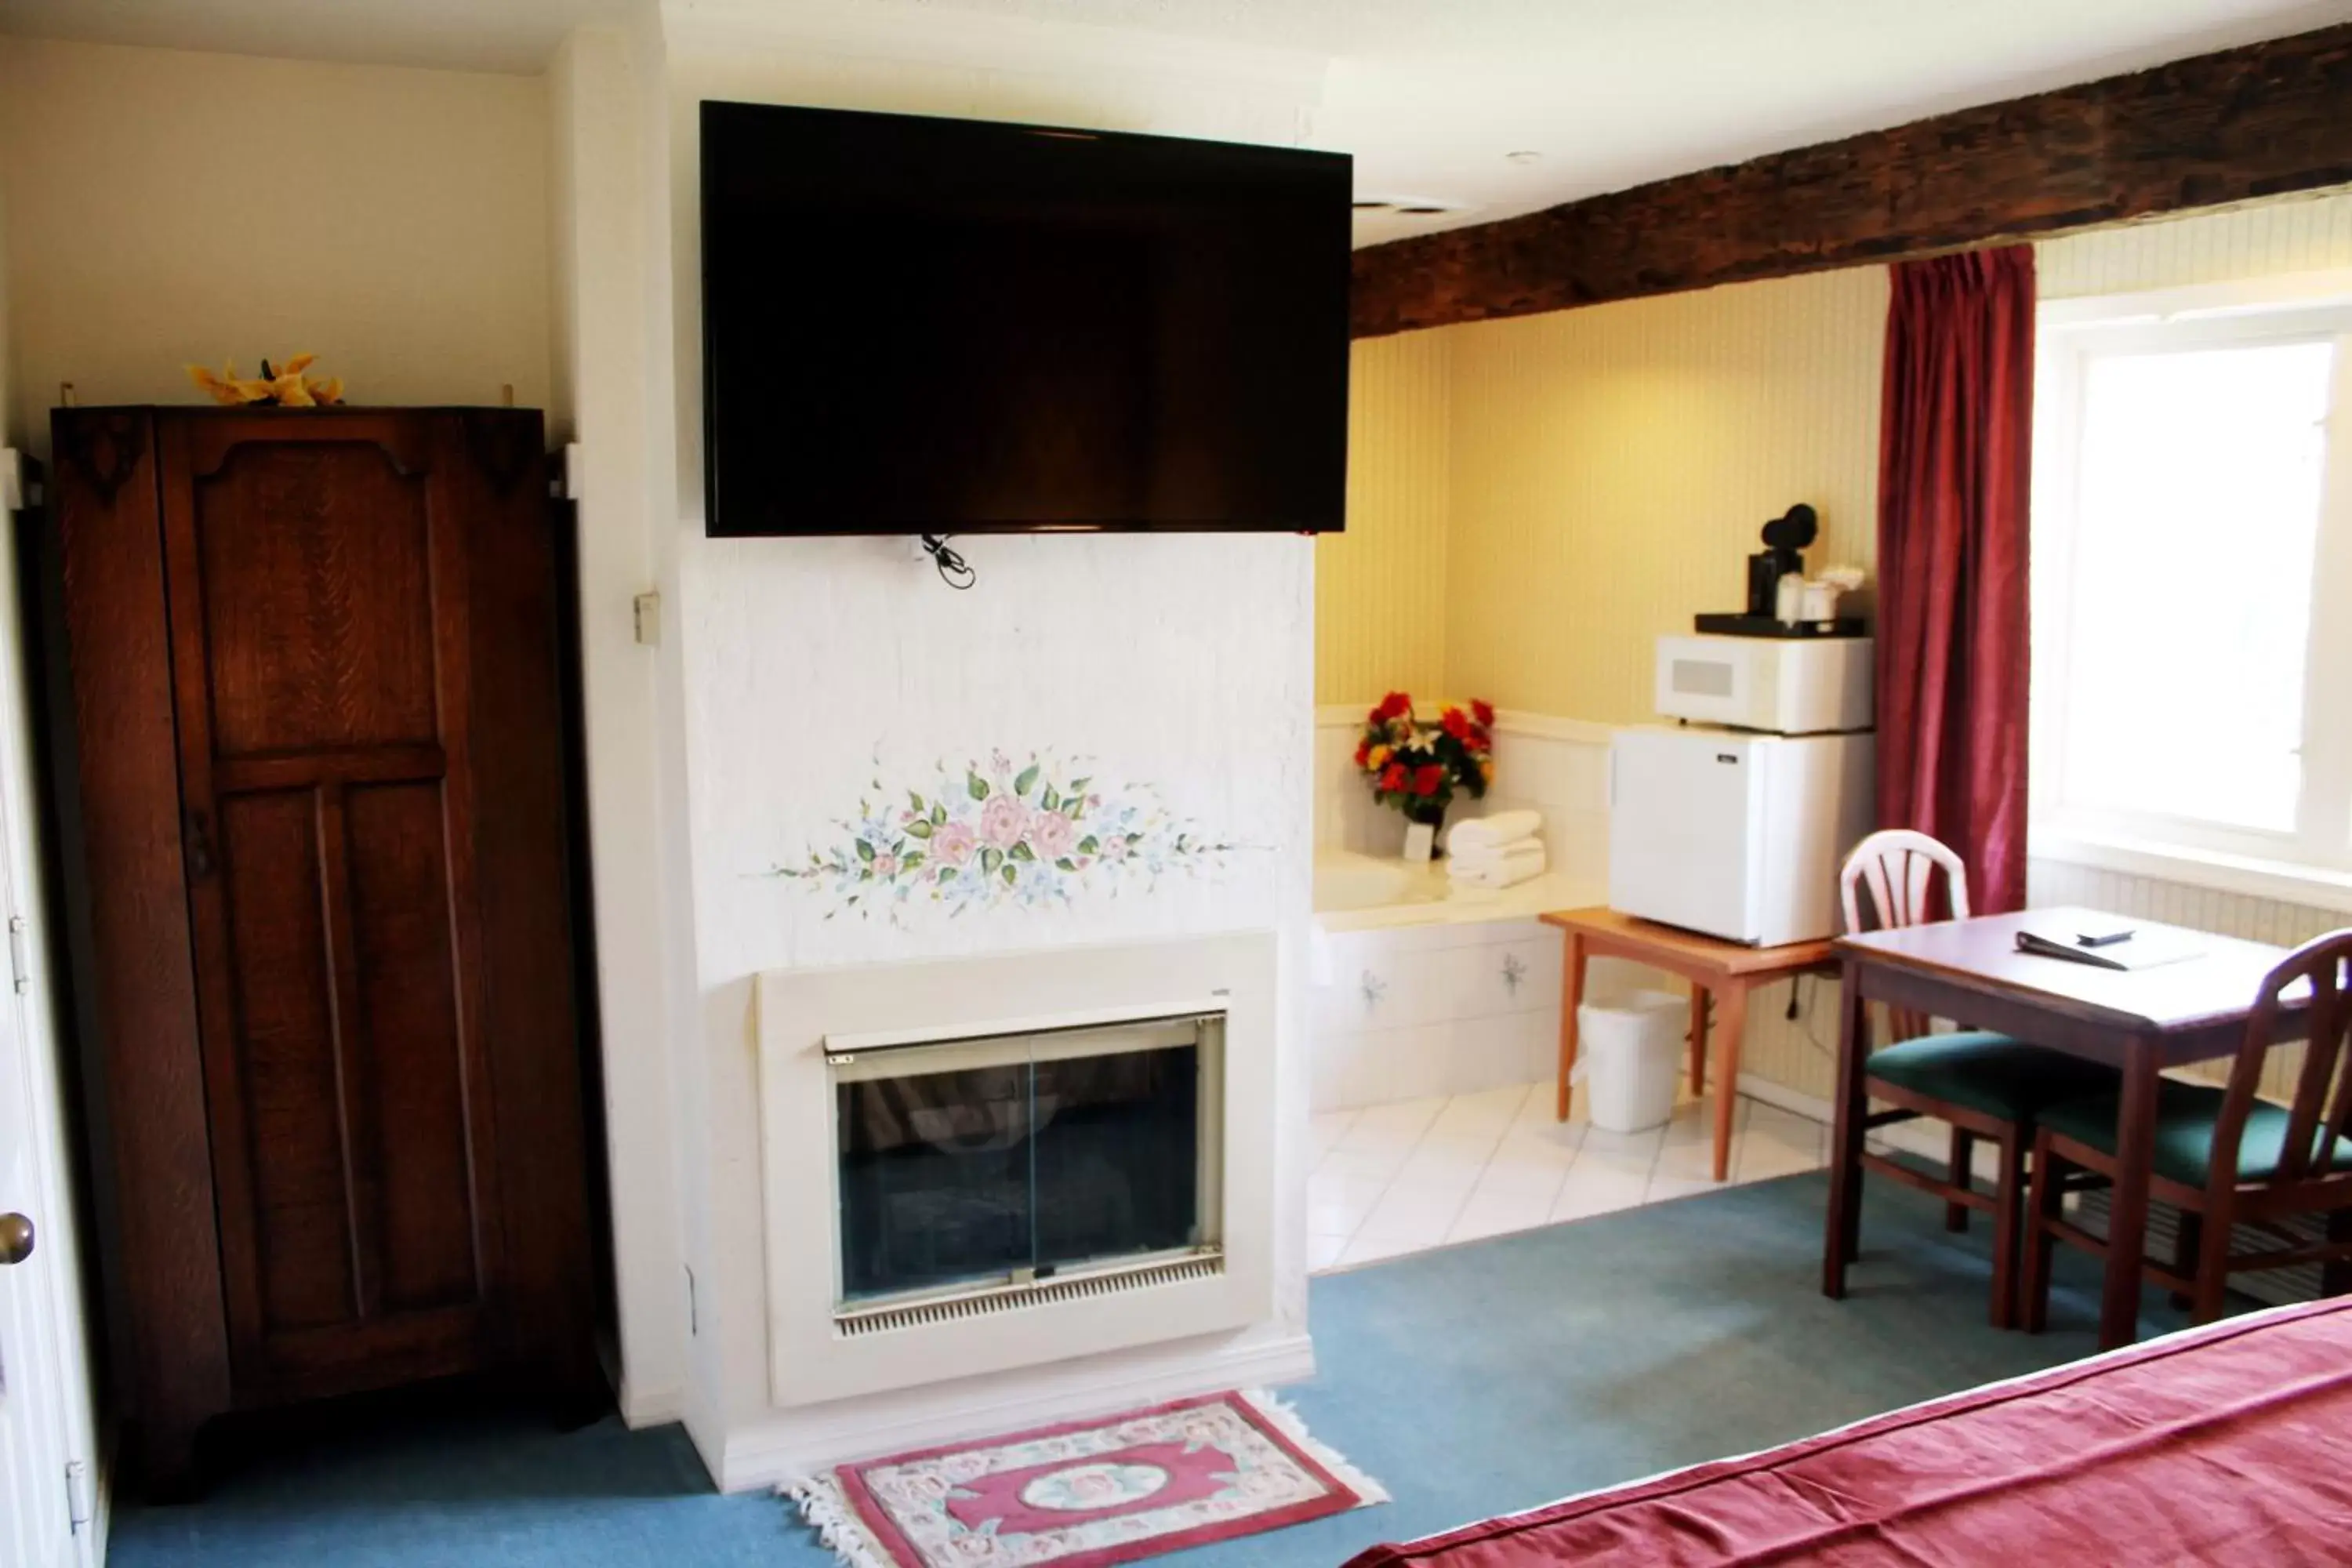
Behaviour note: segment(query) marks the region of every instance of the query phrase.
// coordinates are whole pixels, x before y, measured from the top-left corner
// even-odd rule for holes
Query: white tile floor
[[[1419,1100],[1317,1115],[1312,1125],[1317,1161],[1310,1180],[1310,1268],[1318,1272],[1710,1190],[1712,1101],[1685,1101],[1669,1125],[1639,1134],[1620,1134],[1592,1128],[1580,1112],[1565,1124],[1553,1120],[1553,1087],[1549,1081],[1468,1095]],[[1827,1130],[1811,1120],[1741,1096],[1736,1107],[1729,1182],[1751,1182],[1821,1167],[1826,1161]]]

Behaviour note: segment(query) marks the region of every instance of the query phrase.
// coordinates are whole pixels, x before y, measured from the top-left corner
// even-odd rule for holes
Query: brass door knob
[[[14,1265],[25,1261],[34,1251],[36,1237],[35,1226],[27,1217],[20,1213],[0,1214],[0,1265]]]

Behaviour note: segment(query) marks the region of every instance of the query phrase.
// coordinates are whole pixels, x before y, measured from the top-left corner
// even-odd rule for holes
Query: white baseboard
[[[1797,1115],[1828,1125],[1833,1121],[1833,1109],[1831,1102],[1743,1070],[1738,1077],[1738,1091],[1743,1095]]]
[[[1269,1340],[1244,1335],[1213,1349],[1166,1346],[871,1397],[772,1413],[766,1420],[726,1434],[716,1453],[689,1419],[688,1429],[721,1490],[734,1492],[782,1485],[845,1461],[995,1435],[1054,1422],[1093,1417],[1195,1394],[1298,1382],[1315,1375],[1312,1337],[1299,1333]]]
[[[1874,1135],[1900,1152],[1914,1154],[1941,1166],[1950,1156],[1950,1134],[1948,1123],[1924,1118],[1894,1124],[1878,1130]],[[1979,1139],[1971,1155],[1975,1175],[1989,1184],[1998,1179],[1998,1152],[1993,1145]]]
[[[1896,1150],[1940,1163],[1949,1158],[1949,1130],[1946,1123],[1929,1119],[1917,1119],[1891,1124],[1879,1130],[1873,1135]],[[1829,1101],[1744,1071],[1738,1076],[1739,1093],[1828,1126],[1833,1124],[1833,1105]],[[1997,1152],[1988,1143],[1979,1142],[1972,1156],[1976,1175],[1990,1184],[1997,1177]]]
[[[634,1429],[674,1423],[683,1419],[686,1406],[684,1387],[674,1385],[640,1390],[623,1377],[615,1401],[625,1426]]]
[[[92,1494],[93,1510],[90,1524],[89,1555],[84,1559],[69,1559],[101,1568],[108,1561],[116,1480],[122,1475],[121,1429],[116,1418],[100,1411],[96,1439],[97,1449],[91,1459],[96,1468]]]

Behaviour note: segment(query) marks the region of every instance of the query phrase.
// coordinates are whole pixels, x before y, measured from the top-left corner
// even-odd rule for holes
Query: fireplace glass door
[[[847,1305],[1035,1281],[1197,1252],[1215,1244],[1222,1017],[1190,1016],[1095,1027],[828,1053],[834,1088],[841,1303]]]

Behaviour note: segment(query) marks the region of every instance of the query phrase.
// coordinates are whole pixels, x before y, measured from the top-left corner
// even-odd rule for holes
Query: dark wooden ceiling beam
[[[1919,256],[2352,183],[2352,23],[1646,184],[1491,223],[1365,247],[1354,255],[1352,330],[1360,337]]]

